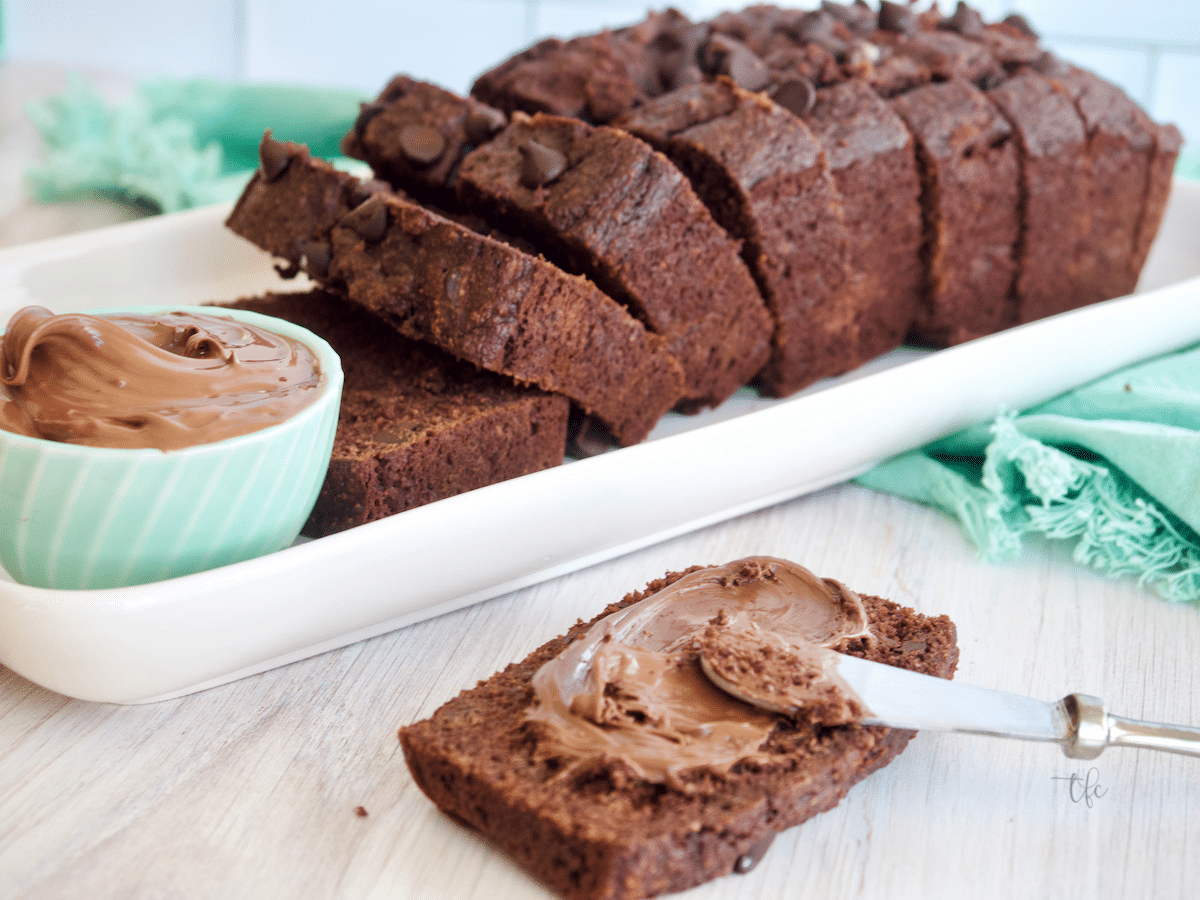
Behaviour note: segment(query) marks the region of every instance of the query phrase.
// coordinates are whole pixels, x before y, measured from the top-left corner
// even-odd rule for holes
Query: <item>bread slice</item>
[[[627,132],[560,117],[517,113],[508,127],[464,158],[455,182],[458,195],[474,213],[531,242],[562,269],[588,277],[661,336],[684,370],[687,388],[681,406],[686,412],[717,405],[754,377],[767,361],[773,322],[735,242],[717,225],[686,179],[667,158]],[[551,168],[531,163],[533,153],[541,154]]]
[[[370,313],[328,292],[316,290],[303,293],[271,294],[241,300],[229,305],[294,322],[326,339],[341,357],[345,378],[338,427],[327,477],[303,533],[313,537],[323,536],[486,485],[561,464],[564,455],[569,404],[565,398],[516,385],[506,379],[474,368],[428,345],[406,339]]]
[[[1117,86],[1086,70],[1060,62],[1051,75],[1073,99],[1087,133],[1086,163],[1088,179],[1080,191],[1091,214],[1090,248],[1093,254],[1089,267],[1097,291],[1107,290],[1110,297],[1132,293],[1164,210],[1173,165],[1182,142],[1174,126],[1159,126]]]
[[[595,124],[603,124],[645,99],[646,75],[639,48],[608,31],[564,41],[556,38],[547,38],[479,76],[472,86],[471,96],[509,114],[518,110],[530,113],[540,112],[582,119]]]
[[[823,147],[835,186],[841,197],[845,226],[851,242],[852,274],[855,294],[862,298],[856,337],[848,346],[851,364],[857,365],[900,346],[916,313],[924,282],[921,252],[923,233],[920,184],[912,138],[906,126],[885,101],[862,79],[850,79],[838,85],[816,89],[813,107],[803,118]]]
[[[477,831],[551,889],[569,900],[627,900],[678,891],[748,867],[776,834],[836,805],[853,784],[898,756],[914,732],[853,725],[829,727],[781,717],[752,759],[737,763],[722,775],[703,769],[684,770],[673,782],[645,781],[621,766],[604,763],[571,768],[538,752],[539,731],[524,718],[533,701],[532,679],[536,671],[604,616],[656,593],[687,573],[671,573],[604,610],[593,622],[582,623],[442,706],[431,717],[401,729],[399,735],[409,769],[420,788],[445,813]],[[860,639],[845,646],[847,653],[948,679],[954,671],[958,655],[955,626],[946,616],[930,618],[882,598],[862,596],[870,628],[877,639],[872,646]]]
[[[764,394],[784,397],[822,378],[847,371],[862,360],[851,360],[864,299],[855,295],[850,284],[850,249],[840,199],[820,144],[802,120],[761,94],[750,93],[723,77],[712,83],[691,85],[658,97],[616,119],[613,126],[629,131],[663,152],[684,171],[718,222],[743,245],[743,255],[775,320],[772,353],[758,380]]]
[[[503,113],[472,98],[462,97],[431,83],[397,75],[389,83],[376,100],[364,106],[353,127],[343,139],[342,148],[347,155],[367,162],[377,176],[421,201],[449,209],[456,207],[451,181],[463,157],[474,147],[491,139],[508,121]]]
[[[1018,270],[1016,286],[1019,322],[1027,322],[1112,297],[1111,288],[1101,289],[1087,270],[1091,209],[1084,187],[1087,183],[1086,158],[1086,133],[1071,98],[1050,79],[1032,69],[1025,69],[985,93],[1012,125],[1019,152],[1022,220],[1017,258]]]
[[[1010,327],[1018,322],[1016,292],[1016,246],[1020,232],[1019,159],[1012,128],[983,92],[966,80],[955,76],[947,81],[926,84],[889,101],[913,133],[922,180],[922,203],[926,227],[924,255],[927,267],[927,288],[912,329],[914,340],[935,346],[956,344]]]
[[[268,134],[262,145],[263,164],[252,178],[226,222],[233,231],[287,262],[286,274],[303,271],[327,288],[375,313],[407,337],[432,343],[462,360],[544,390],[565,395],[603,422],[621,444],[638,443],[683,393],[683,373],[660,339],[587,279],[566,274],[544,260],[456,223],[388,190],[378,190],[310,156],[305,147],[271,141]]]

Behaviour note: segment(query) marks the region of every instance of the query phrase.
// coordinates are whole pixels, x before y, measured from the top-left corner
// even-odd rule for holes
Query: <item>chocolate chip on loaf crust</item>
[[[310,240],[301,240],[297,245],[297,250],[302,258],[305,269],[316,277],[320,278],[327,275],[331,258],[331,247],[326,241]]]
[[[802,118],[813,109],[816,99],[816,90],[811,81],[801,76],[787,79],[779,85],[771,95],[774,101],[797,116]]]
[[[408,125],[401,129],[399,135],[399,141],[402,152],[411,161],[420,165],[428,165],[440,158],[446,147],[446,140],[437,129],[426,125]]]
[[[365,201],[353,210],[342,220],[342,224],[350,228],[366,241],[370,243],[375,243],[381,240],[386,232],[388,221],[387,205],[382,194],[376,194]]]
[[[981,14],[960,0],[953,15],[944,20],[939,26],[943,29],[953,31],[965,37],[972,38],[978,38],[984,34],[984,24]]]
[[[468,141],[475,145],[483,144],[489,140],[505,126],[507,120],[504,114],[499,110],[486,106],[481,106],[472,110],[467,116],[464,122],[464,131]]]
[[[714,34],[703,49],[703,60],[707,68],[714,74],[725,75],[732,79],[738,86],[750,91],[758,91],[766,86],[770,77],[769,70],[761,58],[738,40],[723,34]]]
[[[851,4],[844,4],[828,0],[823,0],[821,7],[822,11],[827,12],[843,24],[856,36],[864,37],[874,30],[876,23],[876,16],[869,6],[859,0]]]
[[[1003,24],[1009,26],[1017,31],[1025,37],[1035,40],[1039,38],[1038,34],[1030,25],[1027,19],[1020,14],[1014,13],[1005,17],[1002,21]]]
[[[273,139],[271,130],[266,130],[259,148],[260,171],[264,179],[268,182],[272,182],[282,175],[291,161],[291,154],[286,144]]]
[[[360,103],[360,111],[355,121],[353,128],[354,133],[361,137],[365,131],[370,121],[387,109],[387,104],[379,101],[368,103]]]
[[[907,6],[887,0],[882,0],[879,11],[878,26],[880,30],[903,34],[909,34],[915,31],[916,25],[912,12]]]
[[[747,851],[737,858],[733,868],[733,874],[747,874],[755,868],[762,860],[773,843],[776,835],[772,832],[756,841]]]
[[[560,151],[531,140],[519,147],[522,157],[521,170],[521,182],[526,188],[535,189],[552,181],[565,171],[568,159]]]

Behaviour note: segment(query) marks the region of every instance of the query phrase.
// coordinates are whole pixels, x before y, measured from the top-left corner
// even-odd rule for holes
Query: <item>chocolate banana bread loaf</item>
[[[915,127],[934,130],[913,135],[922,160],[926,232],[922,308],[912,335],[917,342],[939,346],[1132,291],[1161,220],[1181,139],[1176,128],[1153,123],[1119,88],[1045,53],[1027,22],[1017,15],[991,24],[964,2],[945,15],[934,5],[922,10],[905,3],[882,2],[877,9],[857,0],[852,3],[823,2],[818,9],[802,10],[759,4],[694,23],[678,12],[651,13],[643,22],[603,34],[609,77],[632,81],[641,92],[625,91],[620,123],[676,96],[683,97],[698,84],[726,77],[747,91],[763,93],[808,122],[815,92],[848,84],[868,87],[906,112]],[[511,110],[540,108],[517,89],[530,66],[546,80],[559,64],[571,70],[587,37],[568,42],[545,42],[527,56],[520,54],[479,78],[480,95]],[[562,91],[586,119],[586,79],[566,80]],[[958,96],[941,84],[964,84],[983,96]],[[987,189],[983,203],[969,199],[980,188]],[[992,180],[981,177],[988,164],[996,167]],[[945,146],[946,134],[954,135],[955,152]],[[838,189],[846,205],[857,199]]]
[[[755,597],[787,595],[794,583],[828,595],[839,614],[864,613],[866,629],[848,623],[833,634],[842,652],[948,679],[958,658],[955,625],[945,616],[930,618],[878,597],[861,598],[790,563],[754,557],[717,568],[669,574],[552,641],[444,705],[429,718],[400,729],[400,739],[412,778],[441,811],[478,832],[552,890],[570,900],[628,900],[677,891],[738,871],[746,871],[762,856],[774,835],[836,805],[854,783],[896,758],[914,733],[852,724],[832,725],[817,710],[788,717],[765,713],[718,691],[699,671],[697,656],[710,634],[676,640],[673,622],[646,625],[646,633],[673,642],[659,686],[680,684],[680,707],[660,720],[653,699],[663,695],[620,672],[652,671],[664,657],[622,645],[633,628],[619,623],[620,613],[650,615],[632,606],[687,578],[666,608],[696,601],[719,604],[730,624],[754,613]],[[588,680],[574,671],[579,660],[613,652],[637,657],[646,664],[639,670],[605,664],[594,688],[605,696],[594,705]],[[563,685],[586,691],[564,707]],[[693,704],[699,704],[707,727],[693,728]],[[702,628],[711,615],[702,611],[695,616]],[[730,740],[748,749],[726,752]]]

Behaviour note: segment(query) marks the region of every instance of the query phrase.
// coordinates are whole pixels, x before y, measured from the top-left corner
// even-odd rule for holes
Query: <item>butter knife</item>
[[[907,729],[969,733],[1060,744],[1066,756],[1078,759],[1095,759],[1109,746],[1138,747],[1200,757],[1200,728],[1146,722],[1109,714],[1100,699],[1075,692],[1056,702],[1046,702],[1006,692],[974,686],[827,651],[839,677],[850,686],[866,711],[860,723]],[[778,712],[789,711],[741,688],[721,676],[702,654],[700,662],[706,674],[719,688],[752,704]]]

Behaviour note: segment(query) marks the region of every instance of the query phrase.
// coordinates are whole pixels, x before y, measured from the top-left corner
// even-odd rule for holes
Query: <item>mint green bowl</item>
[[[114,449],[66,444],[0,431],[0,562],[14,579],[29,586],[62,589],[90,589],[124,587],[186,575],[267,554],[292,544],[313,507],[329,463],[338,416],[343,377],[339,357],[323,339],[291,323],[247,311],[209,307],[161,306],[95,310],[100,313],[181,311],[228,316],[300,341],[316,353],[324,379],[322,393],[313,403],[283,423],[241,436],[175,451]]]

